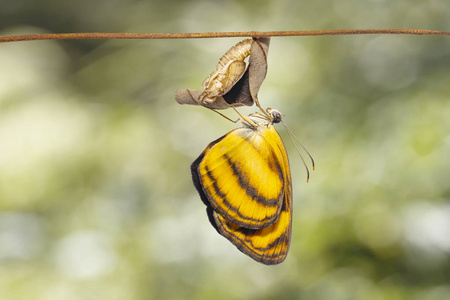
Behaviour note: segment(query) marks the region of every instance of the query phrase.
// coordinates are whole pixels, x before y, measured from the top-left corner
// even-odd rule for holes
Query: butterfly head
[[[280,123],[282,119],[282,115],[281,112],[275,109],[269,108],[267,108],[267,112],[271,118],[271,122],[274,123]]]

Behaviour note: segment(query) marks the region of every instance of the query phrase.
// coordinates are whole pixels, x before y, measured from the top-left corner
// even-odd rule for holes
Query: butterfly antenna
[[[284,123],[283,124],[289,133],[298,143],[302,148],[308,155],[312,163],[313,170],[315,170],[315,162],[312,156],[308,150],[304,147],[300,141],[292,132]]]
[[[307,182],[309,182],[310,174],[309,169],[300,151],[295,142],[296,141],[308,155],[312,163],[313,170],[315,170],[315,164],[314,160],[312,156],[309,152],[302,144],[299,140],[293,133],[285,123],[281,120],[281,122],[285,128],[289,135],[304,165],[307,172]]]

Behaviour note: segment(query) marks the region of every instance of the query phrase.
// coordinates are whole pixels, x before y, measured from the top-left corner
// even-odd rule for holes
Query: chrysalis
[[[203,90],[185,89],[178,89],[175,94],[175,99],[179,104],[198,105],[215,110],[226,109],[231,107],[246,106],[252,106],[255,102],[258,106],[257,95],[261,85],[265,78],[267,71],[267,61],[270,38],[256,38],[245,40],[237,44],[227,51],[219,61],[215,71],[203,81]],[[244,59],[249,55],[248,67],[245,71]]]
[[[225,94],[229,91],[242,76],[244,74],[246,67],[245,59],[249,56],[253,40],[251,39],[247,39],[238,43],[227,51],[220,59],[216,67],[216,70],[211,73],[202,83],[203,92],[200,94],[199,99],[202,103],[210,103],[214,102],[216,98]]]

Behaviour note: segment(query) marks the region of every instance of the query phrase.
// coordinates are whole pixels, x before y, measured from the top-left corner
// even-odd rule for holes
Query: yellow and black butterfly
[[[218,232],[232,242],[238,249],[258,262],[269,265],[278,264],[284,261],[289,250],[291,234],[292,198],[292,189],[290,169],[287,153],[282,140],[272,124],[281,122],[281,112],[270,108],[263,114],[257,112],[246,117],[241,117],[243,126],[235,129],[209,144],[199,157],[191,164],[191,171],[194,184],[202,200],[206,205],[210,222]]]

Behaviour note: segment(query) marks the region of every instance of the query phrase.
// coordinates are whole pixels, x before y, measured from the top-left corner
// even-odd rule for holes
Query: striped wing
[[[282,210],[276,222],[268,227],[254,230],[236,225],[228,221],[216,212],[209,210],[210,220],[214,220],[217,231],[229,240],[241,251],[259,262],[269,265],[278,264],[284,261],[289,250],[290,244],[292,221],[292,189],[290,171],[288,157],[281,139],[278,147],[283,159],[284,188]]]
[[[191,166],[194,184],[198,191],[202,200],[207,206],[207,210],[210,221],[219,233],[228,239],[241,251],[255,260],[268,265],[278,264],[284,261],[289,250],[291,233],[292,203],[292,192],[290,171],[288,157],[283,142],[271,124],[268,128],[262,127],[258,130],[265,130],[255,134],[264,136],[265,141],[251,140],[251,133],[237,129],[211,143],[200,156]],[[231,141],[235,141],[235,148],[246,149],[245,143],[249,143],[256,149],[261,149],[263,143],[271,143],[270,152],[273,156],[266,156],[266,160],[273,164],[277,164],[281,174],[282,182],[277,184],[277,190],[281,188],[281,199],[280,212],[276,216],[276,220],[272,224],[253,229],[239,224],[224,215],[213,206],[216,200],[209,195],[203,181],[210,183],[212,177],[208,175],[206,180],[202,179],[206,175],[202,175],[202,162],[208,161],[210,155],[216,146],[228,146]],[[245,200],[255,201],[255,197],[249,197],[245,188]],[[222,162],[221,164],[233,169],[229,162]],[[222,193],[220,198],[228,199],[228,193]],[[233,160],[239,162],[245,159],[252,160],[243,155],[240,160]],[[241,192],[243,186],[239,185],[234,188]],[[236,176],[241,173],[233,171],[232,176]],[[240,172],[248,172],[243,166]],[[221,185],[217,183],[214,189],[218,189]],[[237,137],[245,137],[244,142]],[[276,176],[271,176],[273,180],[278,180]],[[222,176],[231,176],[228,172]],[[251,184],[255,181],[246,180]],[[218,197],[216,192],[211,195]],[[225,179],[219,177],[219,182]],[[236,184],[236,180],[230,182]],[[226,151],[222,150],[223,153],[229,153]],[[265,153],[260,150],[260,154]]]
[[[214,220],[217,231],[229,240],[241,251],[257,261],[269,265],[278,264],[284,261],[289,250],[291,233],[291,218],[292,214],[291,205],[292,196],[287,190],[281,213],[277,221],[268,227],[260,229],[250,229],[233,224],[217,213],[211,210],[209,211],[210,219]]]
[[[212,207],[216,212],[235,225],[251,229],[258,229],[270,226],[277,220],[280,214],[285,196],[286,182],[285,150],[281,139],[273,126],[260,126],[256,129],[243,127],[234,130],[209,145],[192,166],[193,177],[197,177],[198,181],[196,185],[200,193],[205,193],[204,202]]]

